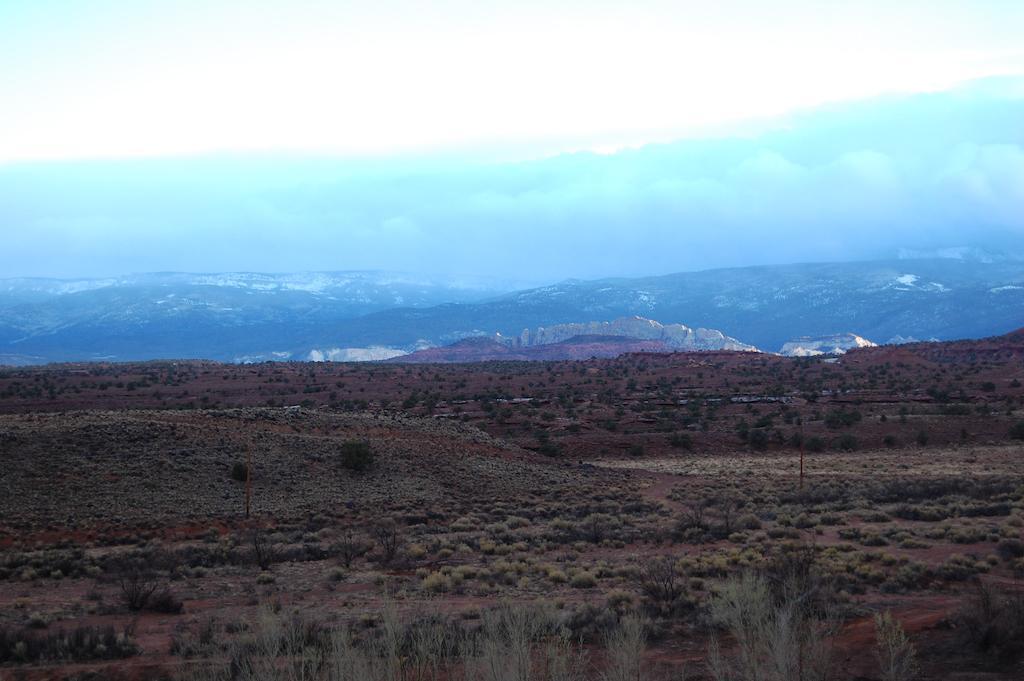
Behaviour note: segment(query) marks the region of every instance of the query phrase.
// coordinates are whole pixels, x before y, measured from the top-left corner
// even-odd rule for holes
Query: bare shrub
[[[134,611],[140,611],[146,608],[151,598],[159,587],[159,583],[155,574],[151,572],[136,568],[128,568],[118,576],[117,581],[120,591],[122,600],[128,609]]]
[[[876,654],[879,664],[882,681],[908,681],[914,678],[917,671],[916,652],[912,643],[900,623],[892,617],[891,613],[887,612],[875,615],[876,645]]]
[[[183,678],[193,681],[421,681],[587,681],[600,678],[604,681],[648,681],[640,663],[645,649],[645,623],[633,614],[624,618],[619,626],[608,630],[605,638],[609,648],[607,671],[601,676],[591,667],[585,650],[570,634],[555,611],[545,605],[504,605],[482,612],[480,627],[472,632],[439,615],[419,617],[403,623],[394,608],[386,604],[378,627],[362,631],[346,626],[328,632],[297,613],[287,614],[265,607],[248,627],[248,632],[232,646],[229,663],[190,670]]]
[[[615,524],[615,519],[607,513],[591,513],[581,521],[581,531],[586,539],[596,544],[600,544],[609,534]]]
[[[1019,659],[1024,651],[1024,594],[1001,589],[979,581],[973,594],[955,617],[959,631],[963,632],[967,643],[979,651],[991,654],[995,658],[1001,660]]]
[[[278,562],[280,555],[279,547],[275,544],[265,531],[258,529],[254,529],[250,536],[250,548],[251,562],[258,566],[262,570],[268,570],[274,563]]]
[[[466,678],[475,681],[571,681],[582,680],[585,667],[583,653],[571,640],[567,631],[556,623],[550,611],[542,606],[505,605],[483,613],[482,627],[465,659]]]
[[[156,569],[151,566],[159,563],[170,564],[170,556],[162,554],[146,558],[120,558],[111,563],[111,568],[116,576],[114,580],[119,588],[122,602],[130,611],[137,612],[146,610],[168,614],[177,614],[182,611],[183,605],[168,584],[164,583]]]
[[[830,639],[837,629],[838,619],[833,613],[814,607],[809,596],[784,589],[774,596],[772,586],[764,575],[749,572],[728,580],[711,601],[711,615],[714,622],[727,630],[736,641],[736,653],[730,660],[723,657],[717,638],[713,635],[709,653],[708,667],[716,681],[823,681],[828,677],[831,654]]]
[[[235,644],[231,652],[227,678],[243,681],[313,681],[320,678],[325,668],[327,647],[324,643],[325,636],[319,625],[298,613],[286,614],[279,613],[269,608],[262,608],[251,627],[249,636]]]
[[[710,504],[709,500],[703,499],[688,500],[684,505],[685,509],[683,516],[679,519],[678,527],[681,531],[694,530],[698,530],[703,531],[707,529],[707,523],[705,519],[706,511]]]
[[[332,545],[331,550],[339,559],[345,568],[350,568],[353,562],[364,555],[369,551],[370,546],[366,539],[358,535],[353,529],[349,528],[344,531],[339,539]]]
[[[391,518],[383,520],[375,525],[371,531],[373,538],[381,552],[381,563],[387,565],[393,562],[404,542],[404,538],[397,522]]]
[[[652,615],[671,616],[688,606],[687,592],[684,580],[685,576],[678,568],[674,559],[669,556],[660,556],[644,563],[637,576],[637,584],[644,598],[644,605]]]
[[[102,627],[87,626],[60,630],[52,633],[39,633],[25,629],[17,629],[0,626],[0,663],[24,663],[44,661],[79,661],[126,658],[138,654],[139,650],[132,639],[132,631],[128,628],[118,633],[112,626]]]
[[[183,603],[169,586],[165,585],[156,590],[149,598],[145,608],[153,612],[168,614],[177,614],[182,612],[183,608]]]
[[[735,528],[737,515],[742,506],[742,499],[736,494],[731,492],[727,492],[709,501],[709,506],[715,510],[721,523],[713,529],[716,537],[727,537],[732,534]]]
[[[606,662],[605,669],[601,676],[602,681],[645,681],[648,677],[644,672],[642,662],[646,644],[645,623],[633,613],[623,618],[616,627],[607,632],[605,639],[606,649]]]

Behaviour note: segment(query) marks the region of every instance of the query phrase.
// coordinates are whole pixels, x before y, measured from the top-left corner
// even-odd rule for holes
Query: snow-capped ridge
[[[851,349],[867,347],[876,347],[877,344],[854,333],[841,333],[822,336],[805,336],[797,338],[785,343],[780,350],[780,355],[794,357],[807,357],[825,355],[837,355],[844,354]]]

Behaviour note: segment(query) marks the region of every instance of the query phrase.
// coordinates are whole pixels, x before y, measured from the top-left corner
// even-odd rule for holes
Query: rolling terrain
[[[676,349],[758,349],[775,353],[797,338],[855,334],[875,343],[986,337],[1024,322],[1024,269],[1019,261],[945,258],[750,267],[631,279],[577,280],[507,293],[509,284],[484,281],[448,282],[388,273],[320,273],[289,275],[144,275],[111,280],[6,280],[0,283],[0,364],[39,364],[53,361],[175,359],[206,359],[234,362],[383,359],[476,336],[497,337],[518,345],[538,345],[582,335],[613,335],[641,340],[663,340]],[[638,316],[661,326],[657,334],[622,323]],[[696,334],[690,341],[676,335],[680,327]]]

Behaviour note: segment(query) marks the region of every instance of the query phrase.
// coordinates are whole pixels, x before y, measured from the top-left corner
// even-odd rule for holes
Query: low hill
[[[154,524],[160,526],[240,518],[244,507],[244,483],[232,477],[232,466],[245,460],[247,447],[252,449],[254,481],[253,510],[259,517],[298,518],[312,513],[377,514],[383,509],[443,507],[456,514],[466,500],[483,495],[493,500],[519,498],[537,490],[558,490],[578,484],[573,467],[552,462],[496,439],[471,426],[445,420],[359,414],[340,415],[297,409],[245,409],[187,412],[161,411],[94,411],[0,417],[0,536],[17,528],[64,530]],[[375,454],[375,466],[364,472],[349,471],[341,464],[340,444],[352,440],[368,441]]]

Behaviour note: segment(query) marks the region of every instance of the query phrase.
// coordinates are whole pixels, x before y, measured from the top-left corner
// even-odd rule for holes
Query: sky
[[[1024,3],[1016,1],[707,2],[289,2],[0,0],[0,276],[101,276],[143,271],[404,269],[549,280],[643,274],[771,262],[882,257],[900,251],[970,246],[1020,250],[1024,216],[1024,87]]]

